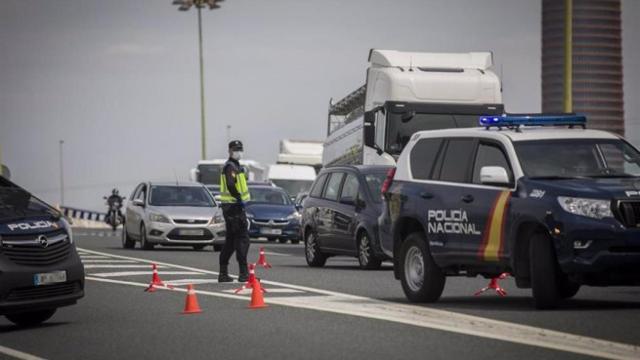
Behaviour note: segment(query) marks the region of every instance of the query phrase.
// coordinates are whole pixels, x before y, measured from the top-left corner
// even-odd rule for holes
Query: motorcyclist
[[[119,194],[118,189],[113,188],[110,196],[105,198],[107,201],[108,210],[107,215],[105,219],[106,222],[109,222],[110,216],[112,216],[113,209],[115,208],[116,213],[119,218],[122,218],[121,207],[122,207],[123,199]]]

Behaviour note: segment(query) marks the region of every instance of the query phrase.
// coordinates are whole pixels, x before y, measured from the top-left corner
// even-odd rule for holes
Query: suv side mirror
[[[486,185],[501,186],[509,186],[510,184],[509,177],[505,168],[498,166],[485,166],[481,168],[480,177],[481,183]]]
[[[133,203],[134,206],[144,207],[144,201],[140,199],[134,199],[132,203]]]

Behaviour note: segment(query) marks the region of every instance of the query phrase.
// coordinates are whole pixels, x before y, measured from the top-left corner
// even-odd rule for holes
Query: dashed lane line
[[[425,307],[391,302],[319,289],[264,280],[262,284],[269,284],[316,294],[322,294],[327,296],[267,297],[266,302],[272,304],[335,313],[398,323],[462,334],[520,344],[610,359],[636,360],[640,358],[640,347],[627,344],[529,326]],[[197,294],[249,301],[249,296],[197,290]],[[86,276],[88,280],[107,282],[142,287],[147,287],[149,284]],[[216,272],[173,264],[154,262],[166,266],[217,275]],[[83,250],[91,253],[129,259],[152,264],[153,261],[98,252],[91,250]],[[176,288],[172,291],[186,292],[185,288]]]
[[[147,271],[133,271],[115,272],[93,273],[89,274],[90,276],[107,277],[115,277],[138,276],[148,276],[152,275],[152,271],[151,270]],[[163,271],[161,275],[207,275],[199,272],[187,271]]]
[[[83,264],[95,264],[104,263],[121,264],[132,263],[136,263],[136,261],[132,260],[122,260],[102,259],[86,259],[82,258],[81,260]]]
[[[146,268],[150,267],[148,265],[128,264],[85,264],[84,267],[85,269],[102,268]],[[162,268],[166,266],[164,266],[158,265],[158,268]]]
[[[21,360],[44,360],[43,358],[33,355],[17,350],[0,345],[0,353],[3,354],[7,355],[13,358]]]

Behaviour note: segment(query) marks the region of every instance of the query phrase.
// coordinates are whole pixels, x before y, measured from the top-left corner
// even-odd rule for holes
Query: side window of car
[[[476,156],[473,173],[473,183],[477,184],[481,184],[480,177],[480,173],[483,166],[498,166],[504,168],[507,172],[510,181],[513,181],[513,177],[511,167],[505,154],[498,144],[480,142]]]
[[[138,192],[136,196],[136,199],[143,200],[141,201],[145,202],[146,196],[147,188],[146,184],[143,184]]]
[[[336,172],[331,174],[325,188],[323,198],[328,200],[337,201],[341,183],[345,173],[340,172]]]
[[[358,177],[353,174],[349,173],[346,178],[344,184],[342,188],[341,196],[340,197],[341,201],[344,199],[349,199],[353,202],[358,197],[359,185]]]
[[[321,196],[324,184],[326,180],[328,174],[324,174],[317,178],[317,179],[314,184],[309,196],[317,198]]]
[[[413,178],[423,180],[432,179],[432,170],[443,141],[439,138],[428,138],[426,139],[422,139],[417,142],[412,149],[410,155],[410,165]]]
[[[143,185],[144,184],[139,184],[134,190],[131,195],[130,198],[130,200],[133,200],[137,198],[140,191]]]
[[[443,158],[439,179],[443,181],[456,182],[462,183],[467,182],[470,168],[476,140],[471,138],[456,139],[454,138],[449,140],[446,147],[446,151]]]

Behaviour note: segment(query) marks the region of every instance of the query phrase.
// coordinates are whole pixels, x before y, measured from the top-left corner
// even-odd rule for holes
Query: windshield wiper
[[[540,176],[530,177],[530,179],[537,180],[562,180],[581,179],[589,179],[589,177],[581,176],[564,176],[550,175],[548,176]]]
[[[591,175],[588,177],[597,178],[630,178],[637,177],[630,174],[622,173],[614,173],[612,174],[603,174]]]

